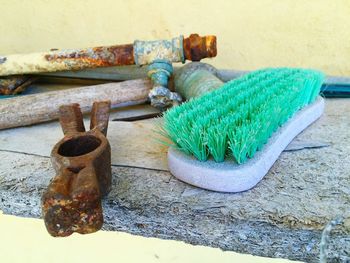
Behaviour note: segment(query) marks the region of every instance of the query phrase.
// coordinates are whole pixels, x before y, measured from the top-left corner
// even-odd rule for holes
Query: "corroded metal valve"
[[[75,232],[83,234],[95,232],[101,228],[103,223],[103,216],[101,202],[101,198],[109,193],[111,185],[111,155],[110,146],[106,136],[108,124],[110,105],[110,101],[94,102],[91,114],[90,130],[85,132],[82,113],[78,104],[65,105],[60,107],[60,121],[65,137],[54,146],[51,155],[51,161],[57,175],[52,179],[46,191],[42,197],[42,208],[43,216],[47,230],[53,236],[67,236]]]
[[[168,61],[164,60],[156,60],[148,66],[148,77],[152,80],[153,86],[148,96],[150,100],[151,105],[159,109],[163,110],[172,106],[176,106],[182,102],[181,96],[176,92],[171,92],[168,88],[168,82],[169,78],[173,73],[173,68],[172,64]]]

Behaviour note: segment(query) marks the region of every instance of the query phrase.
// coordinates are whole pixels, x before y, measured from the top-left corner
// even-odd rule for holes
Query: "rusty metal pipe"
[[[217,52],[216,47],[216,36],[210,36],[200,37],[198,34],[193,34],[187,38],[179,37],[169,40],[147,41],[140,41],[136,40],[133,44],[106,46],[82,49],[59,50],[39,53],[25,54],[17,54],[0,57],[0,76],[48,72],[52,72],[68,70],[79,70],[89,68],[104,67],[136,64],[137,65],[144,65],[152,63],[156,59],[166,60],[170,62],[183,62],[186,60],[198,61],[204,58],[211,57],[215,57]]]
[[[91,130],[86,132],[84,127],[82,115],[79,104],[75,104],[65,105],[60,107],[60,121],[65,137],[54,146],[51,155],[51,161],[57,175],[52,179],[46,191],[42,197],[42,212],[46,227],[49,233],[53,236],[67,236],[75,232],[83,234],[90,233],[97,231],[102,227],[103,221],[103,213],[101,203],[101,198],[109,193],[111,186],[111,155],[109,141],[105,138],[107,131],[110,105],[109,101],[94,102],[91,117]]]

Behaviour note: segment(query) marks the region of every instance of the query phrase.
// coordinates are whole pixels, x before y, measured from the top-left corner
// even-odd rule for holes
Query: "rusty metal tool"
[[[106,137],[109,115],[110,105],[110,101],[100,101],[93,104],[91,115],[90,131],[86,131],[83,122],[83,117],[80,109],[79,104],[75,104],[65,105],[60,107],[60,121],[65,137],[54,146],[51,155],[51,161],[57,175],[52,179],[46,191],[42,197],[42,212],[46,227],[49,233],[53,236],[67,236],[75,232],[83,234],[90,233],[97,231],[102,227],[103,221],[103,216],[101,202],[101,198],[109,193],[111,186],[111,152],[109,143]]]
[[[36,77],[25,75],[17,75],[13,76],[9,76],[0,78],[0,94],[3,95],[13,95],[21,93],[24,89],[38,79],[38,77]]]
[[[148,74],[152,81],[154,86],[149,95],[152,105],[161,108],[165,108],[181,102],[181,98],[178,94],[170,92],[167,88],[168,78],[172,75],[173,71],[172,63],[179,62],[183,63],[187,60],[195,61],[199,61],[204,58],[215,57],[217,53],[215,36],[206,36],[202,37],[197,34],[192,34],[187,38],[180,36],[170,40],[142,41],[136,40],[133,44],[119,45],[83,49],[57,50],[47,52],[27,54],[19,54],[0,57],[0,76],[62,71],[67,70],[77,70],[89,68],[104,67],[136,64],[137,66],[149,65]]]

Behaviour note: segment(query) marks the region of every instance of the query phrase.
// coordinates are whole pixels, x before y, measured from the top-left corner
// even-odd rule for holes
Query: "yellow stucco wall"
[[[136,1],[124,0],[0,0],[1,9],[0,38],[0,55],[47,50],[51,48],[70,48],[133,42],[134,38],[147,40],[172,37],[181,34],[187,35],[193,32],[203,34],[216,34],[218,38],[218,57],[209,62],[221,68],[248,69],[270,66],[290,66],[318,68],[332,75],[350,75],[350,0],[177,0],[142,0]]]

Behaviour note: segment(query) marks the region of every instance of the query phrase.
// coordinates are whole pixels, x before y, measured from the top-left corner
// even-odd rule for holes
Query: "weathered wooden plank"
[[[111,158],[112,164],[122,166],[130,166],[139,167],[162,170],[167,170],[167,162],[166,157],[167,147],[155,140],[156,134],[153,133],[154,125],[154,120],[146,120],[144,121],[130,122],[110,121],[109,124],[107,136],[111,146]],[[63,132],[58,122],[52,122],[34,126],[11,129],[0,131],[0,150],[13,151],[49,157],[53,147],[59,140],[63,138]],[[89,127],[89,119],[85,117],[85,127]]]

